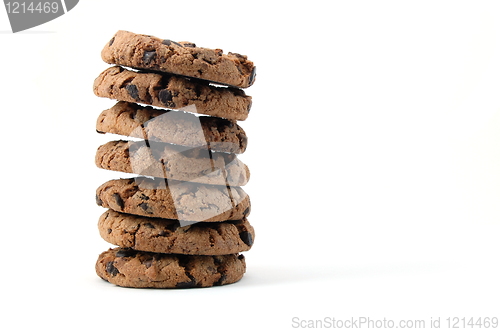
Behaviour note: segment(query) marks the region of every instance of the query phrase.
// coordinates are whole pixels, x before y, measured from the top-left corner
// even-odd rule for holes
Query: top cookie
[[[202,79],[221,84],[243,88],[247,88],[253,84],[256,74],[256,68],[252,62],[248,60],[247,56],[229,52],[225,55],[221,49],[212,49],[197,47],[194,43],[186,42],[176,42],[147,35],[136,34],[128,31],[118,31],[105,46],[101,53],[102,58],[106,63],[121,65],[141,69],[160,71],[174,74]]]

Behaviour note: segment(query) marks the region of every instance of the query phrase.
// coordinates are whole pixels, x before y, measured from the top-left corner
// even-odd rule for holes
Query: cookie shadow
[[[444,264],[428,263],[426,264],[399,264],[355,266],[310,266],[306,267],[284,266],[253,266],[247,270],[244,280],[246,285],[278,285],[308,282],[331,281],[344,279],[377,277],[382,276],[409,275],[414,275],[420,273],[427,273],[445,269],[451,267]]]

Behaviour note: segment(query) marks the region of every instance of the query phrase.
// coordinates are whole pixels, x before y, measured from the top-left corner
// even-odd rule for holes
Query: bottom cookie
[[[137,288],[187,288],[216,286],[234,283],[240,280],[245,272],[246,268],[244,256],[240,254],[220,255],[211,256],[207,255],[190,255],[162,254],[138,251],[132,249],[119,247],[111,249],[100,254],[96,264],[96,272],[102,279],[119,286]]]

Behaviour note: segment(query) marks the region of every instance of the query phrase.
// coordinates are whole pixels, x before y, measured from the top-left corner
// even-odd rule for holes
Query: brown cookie
[[[207,149],[197,148],[192,149],[160,142],[148,141],[130,141],[120,140],[106,143],[98,148],[95,158],[95,162],[98,167],[109,170],[183,181],[229,186],[242,186],[246,184],[250,175],[248,167],[232,154],[211,151]]]
[[[186,288],[218,286],[234,283],[240,280],[244,275],[246,268],[244,256],[240,254],[220,255],[215,256],[162,254],[137,251],[126,248],[113,248],[100,254],[95,266],[96,272],[102,279],[119,286],[137,288]]]
[[[201,147],[208,146],[211,150],[239,154],[246,150],[248,141],[245,131],[234,121],[216,117],[206,116],[197,116],[191,113],[179,111],[162,110],[127,102],[120,101],[111,108],[103,111],[98,118],[96,127],[97,133],[110,133],[150,140],[192,147]]]
[[[107,69],[100,74],[94,82],[94,93],[99,96],[118,100],[174,109],[179,109],[193,113],[197,113],[241,121],[247,119],[251,104],[251,97],[246,95],[242,90],[234,88],[216,87],[201,81],[191,80],[183,77],[164,75],[153,73],[131,71],[118,66],[114,66]]]
[[[250,212],[250,199],[241,187],[231,187],[201,184],[154,178],[137,177],[137,178],[111,180],[101,185],[96,192],[96,201],[98,205],[120,212],[145,216],[180,220],[182,226],[195,222],[205,221],[212,222],[231,220],[240,220],[248,216]]]
[[[222,84],[245,88],[253,84],[256,74],[256,69],[254,65],[246,56],[231,52],[223,55],[223,50],[198,47],[193,43],[187,42],[176,42],[147,35],[137,34],[126,31],[118,31],[105,46],[101,53],[102,59],[109,64],[114,64],[141,69],[154,70],[202,79]]]
[[[101,237],[108,242],[118,246],[131,248],[136,250],[161,253],[185,254],[194,255],[226,255],[250,250],[255,237],[254,229],[247,220],[205,223],[202,222],[181,227],[178,220],[144,217],[121,213],[108,209],[99,219],[98,226]]]

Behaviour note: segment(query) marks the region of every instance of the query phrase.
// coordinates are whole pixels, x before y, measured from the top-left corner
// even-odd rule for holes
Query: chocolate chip
[[[253,67],[252,71],[249,78],[249,85],[252,85],[254,83],[256,75],[256,67]]]
[[[244,217],[247,217],[249,215],[250,211],[251,211],[250,206],[246,208],[243,213]]]
[[[174,222],[173,222],[167,225],[166,228],[171,231],[174,232],[180,227],[180,222],[178,221]]]
[[[169,232],[168,232],[164,230],[162,230],[162,232],[161,230],[159,234],[158,232],[158,236],[165,237],[169,235]]]
[[[125,205],[123,200],[119,194],[117,193],[115,193],[112,195],[116,202],[116,204],[121,208],[119,209],[123,209]]]
[[[145,200],[149,200],[150,199],[147,195],[146,196],[143,192],[140,197],[140,199]],[[147,142],[146,144],[148,144]]]
[[[138,100],[139,100],[139,92],[137,86],[132,84],[128,84],[126,87],[126,89],[128,93],[133,99]]]
[[[162,41],[162,44],[170,46],[172,44],[174,44],[178,46],[182,47],[182,45],[176,42],[171,40],[166,39]]]
[[[119,272],[119,271],[114,265],[112,261],[111,261],[106,264],[106,272],[107,272],[113,276],[116,276]]]
[[[149,228],[153,229],[156,227],[154,225],[148,222],[149,223],[146,223],[143,225]]]
[[[252,246],[253,242],[252,234],[251,233],[247,231],[242,231],[244,232],[239,233],[239,235],[241,239],[246,245],[251,246]]]
[[[102,206],[103,202],[98,196],[97,194],[95,197],[97,205]]]
[[[143,263],[146,267],[147,268],[151,267],[153,262],[153,259],[149,259],[143,262]]]
[[[224,284],[222,283],[227,279],[227,275],[225,274],[221,274],[221,276],[217,282],[215,284],[216,286],[220,286]]]
[[[159,91],[159,93],[158,95],[160,100],[165,106],[170,107],[175,107],[175,103],[172,102],[172,95],[170,91],[166,89]]]
[[[116,257],[133,257],[138,253],[135,250],[131,249],[121,249],[116,253]]]
[[[192,279],[190,281],[186,282],[181,282],[177,283],[175,287],[178,288],[188,288],[195,287],[197,282],[195,278],[191,276],[188,276]]]
[[[138,205],[140,207],[146,212],[150,214],[152,214],[151,208],[150,207],[147,203],[143,202]]]
[[[109,45],[110,47],[113,43],[115,39],[115,37],[114,37],[109,41]]]
[[[196,47],[195,43],[188,42],[184,42],[183,45],[185,47]]]
[[[110,234],[112,231],[112,229],[107,229],[107,233]]]
[[[237,258],[237,259],[242,260],[244,259],[244,255],[240,254],[239,254]]]
[[[240,141],[240,146],[242,150],[244,150],[248,144],[248,140],[247,136],[242,134],[238,134],[237,136]]]
[[[156,56],[156,51],[145,51],[142,59],[145,65],[149,64]]]
[[[247,113],[250,113],[250,110],[252,106],[252,102],[251,99],[247,109]]]

